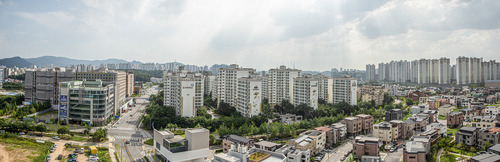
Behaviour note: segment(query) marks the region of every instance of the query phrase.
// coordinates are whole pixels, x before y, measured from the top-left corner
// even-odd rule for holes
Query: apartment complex
[[[58,119],[66,123],[72,122],[73,123],[80,123],[85,122],[92,125],[105,125],[106,119],[112,117],[115,112],[115,94],[114,85],[111,81],[106,83],[99,80],[95,81],[77,81],[61,82],[59,85],[59,108]]]
[[[59,100],[59,83],[64,82],[77,80],[74,70],[67,70],[63,68],[55,68],[53,69],[41,69],[33,71],[26,71],[25,76],[25,80],[24,84],[25,88],[25,102],[33,103],[49,101],[53,105],[57,105]]]
[[[318,80],[314,78],[303,76],[305,77],[298,77],[294,79],[293,89],[293,106],[297,106],[304,103],[311,107],[315,110],[318,109]]]
[[[155,155],[157,159],[161,161],[192,162],[203,162],[209,155],[209,130],[202,128],[190,128],[185,130],[185,137],[182,137],[171,132],[167,130],[161,131],[154,129],[154,141]]]
[[[269,78],[267,82],[268,90],[268,95],[269,103],[274,104],[280,104],[282,100],[286,100],[290,102],[290,103],[294,103],[293,100],[294,88],[293,90],[294,79],[300,76],[302,70],[287,68],[283,65],[278,68],[272,69],[269,70],[268,76]]]
[[[238,90],[237,103],[236,110],[246,117],[258,116],[259,115],[261,111],[262,95],[262,83],[261,79],[255,78],[246,77],[238,79]]]
[[[197,109],[201,108],[203,105],[204,83],[204,79],[202,75],[198,73],[189,73],[182,68],[175,72],[164,72],[164,106],[172,106],[176,111],[176,115],[184,117],[192,117],[196,116]]]
[[[237,98],[238,92],[237,88],[238,84],[238,79],[245,77],[250,77],[250,76],[255,74],[255,69],[247,68],[242,68],[235,64],[230,65],[232,66],[226,68],[222,68],[218,70],[217,81],[217,92],[216,96],[218,104],[222,101],[234,107],[237,107]]]

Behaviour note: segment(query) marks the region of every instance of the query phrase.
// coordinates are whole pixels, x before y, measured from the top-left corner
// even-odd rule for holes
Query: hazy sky
[[[242,66],[263,69],[287,65],[306,70],[328,70],[335,67],[364,69],[366,64],[384,62],[392,60],[449,57],[453,62],[459,56],[482,57],[486,60],[495,59],[500,62],[500,0],[419,0],[411,1],[395,0],[391,1],[375,0],[190,0],[169,0],[165,1],[147,0],[115,0],[111,1],[91,0],[75,1],[59,0],[49,1],[0,0],[0,57],[8,57],[19,56],[28,58],[49,55],[91,60],[113,58],[146,62],[170,62],[175,60],[183,63],[204,65],[237,63]]]

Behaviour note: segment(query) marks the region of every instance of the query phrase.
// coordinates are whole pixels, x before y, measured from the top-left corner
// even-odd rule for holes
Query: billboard
[[[67,95],[60,95],[59,106],[59,114],[60,118],[67,118],[67,114],[68,100]]]

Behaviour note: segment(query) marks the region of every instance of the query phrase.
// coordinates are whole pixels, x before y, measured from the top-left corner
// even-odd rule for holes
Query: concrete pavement
[[[353,148],[352,141],[348,141],[348,142],[339,147],[338,148],[333,154],[329,155],[328,160],[326,161],[331,162],[338,162],[344,155],[346,153]]]

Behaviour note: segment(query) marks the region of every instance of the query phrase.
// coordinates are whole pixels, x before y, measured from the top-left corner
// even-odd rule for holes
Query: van
[[[80,148],[80,154],[83,154],[84,152],[84,148]]]

